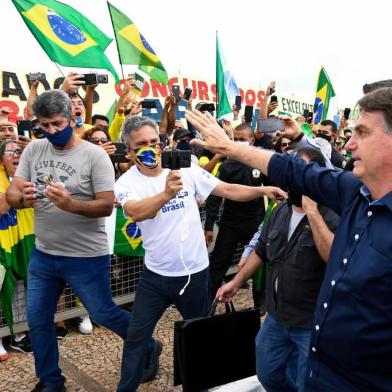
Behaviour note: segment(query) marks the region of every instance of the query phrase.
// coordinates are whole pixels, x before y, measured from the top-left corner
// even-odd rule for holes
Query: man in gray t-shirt
[[[68,96],[60,90],[52,90],[44,93],[35,100],[33,108],[46,139],[32,142],[27,147],[23,153],[16,174],[6,194],[7,200],[12,207],[19,208],[34,207],[35,219],[36,248],[32,253],[29,265],[27,307],[27,315],[34,355],[36,373],[40,381],[33,391],[65,391],[65,380],[58,365],[58,350],[55,326],[53,321],[57,303],[65,284],[68,283],[97,322],[125,339],[131,315],[116,306],[112,299],[110,288],[110,263],[107,239],[104,226],[104,217],[111,214],[114,200],[113,188],[114,184],[114,172],[110,159],[103,149],[78,138],[74,135],[70,122],[72,113],[71,102]]]

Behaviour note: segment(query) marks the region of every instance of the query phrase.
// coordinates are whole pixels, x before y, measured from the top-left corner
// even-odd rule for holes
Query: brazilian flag
[[[6,321],[12,332],[13,323],[12,302],[17,278],[27,280],[28,264],[31,252],[35,244],[34,225],[34,212],[32,208],[22,209],[17,209],[11,208],[8,212],[0,216],[0,263],[6,270],[4,279],[0,294],[0,304]],[[4,194],[9,185],[9,181],[1,164],[0,169],[0,192]]]
[[[329,106],[330,99],[336,95],[333,88],[332,84],[329,78],[325,69],[322,66],[321,68],[318,79],[316,90],[316,97],[315,102],[318,106],[317,105],[317,110],[315,114],[315,118],[314,123],[316,125],[327,118]]]
[[[114,246],[113,253],[117,255],[128,256],[144,256],[145,252],[142,240],[141,231],[136,222],[135,222],[130,218],[125,218],[123,212],[122,208],[117,208],[116,217],[116,221],[114,241]]]
[[[128,17],[108,2],[108,6],[115,35],[117,44],[120,62],[122,64],[132,64],[139,65],[139,69],[148,74],[153,79],[162,83],[168,84],[168,75],[161,61],[147,41],[134,24]]]
[[[54,0],[12,0],[27,26],[51,60],[64,66],[87,68],[95,68],[106,69],[110,71],[118,82],[119,78],[111,63],[104,53],[104,51],[110,43],[113,40],[107,36],[85,17],[73,8],[63,4]]]

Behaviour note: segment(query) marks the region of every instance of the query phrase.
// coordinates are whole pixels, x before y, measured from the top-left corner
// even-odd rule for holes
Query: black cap
[[[173,134],[173,139],[174,141],[179,140],[188,136],[191,138],[193,138],[193,136],[190,130],[183,128],[179,128],[175,130]]]

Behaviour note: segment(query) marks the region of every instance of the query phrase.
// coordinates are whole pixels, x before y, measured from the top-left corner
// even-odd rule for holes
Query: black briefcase
[[[256,373],[255,360],[255,338],[260,326],[260,309],[249,309],[236,311],[232,303],[226,306],[226,313],[214,315],[217,303],[214,302],[208,314],[204,317],[185,320],[175,322],[174,331],[174,385],[182,384],[184,392],[199,392],[205,389],[211,388],[252,376]]]

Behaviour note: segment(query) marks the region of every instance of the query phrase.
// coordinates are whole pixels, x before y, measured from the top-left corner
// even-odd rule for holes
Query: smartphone
[[[37,73],[30,73],[28,76],[29,81],[42,81],[46,80],[46,76],[45,73],[41,73],[39,72]]]
[[[270,103],[278,103],[278,97],[276,95],[272,95],[270,98]]]
[[[275,89],[271,87],[269,90],[269,94],[270,96],[275,93]]]
[[[172,88],[172,93],[173,95],[176,99],[178,102],[180,99],[180,86],[178,85],[173,85]]]
[[[309,112],[307,119],[307,121],[310,125],[311,123],[312,122],[314,113],[313,112]]]
[[[215,105],[212,103],[204,103],[202,104],[201,104],[198,110],[202,112],[206,112],[204,111],[210,112],[214,112],[215,110]]]
[[[191,165],[191,152],[186,150],[170,149],[163,151],[161,155],[161,164],[162,168],[167,168],[171,170],[177,170],[181,168],[189,168]]]
[[[184,100],[188,101],[190,98],[192,93],[192,89],[188,87],[186,87],[184,91],[183,98]]]
[[[235,105],[238,112],[240,110],[242,105],[242,101],[241,96],[236,96],[235,99]]]
[[[108,74],[97,74],[97,80],[98,84],[108,84]]]
[[[128,151],[127,147],[125,143],[115,142],[112,144],[116,147],[116,151],[114,154],[110,155],[112,162],[121,163],[125,163],[130,161],[126,158],[126,156]]]
[[[304,109],[303,114],[304,119],[305,117],[305,121],[307,121],[309,116],[309,111],[308,109]]]
[[[244,114],[245,118],[245,123],[252,123],[253,117],[253,106],[245,106],[245,110]]]
[[[85,83],[85,85],[94,85],[98,84],[97,76],[98,75],[94,73],[90,73],[88,74],[83,74],[83,77],[80,78],[81,81],[82,79]]]
[[[17,123],[17,132],[19,136],[23,136],[31,139],[31,130],[32,122],[29,120],[18,120]]]
[[[343,115],[345,120],[348,120],[351,112],[351,109],[350,108],[346,108],[344,109],[344,113]]]
[[[270,117],[266,119],[259,119],[257,122],[257,129],[259,132],[266,133],[273,133],[277,131],[284,131],[285,127],[285,122],[281,119],[273,117]]]
[[[154,100],[143,100],[141,103],[141,107],[144,109],[149,109],[156,108],[156,101]]]

